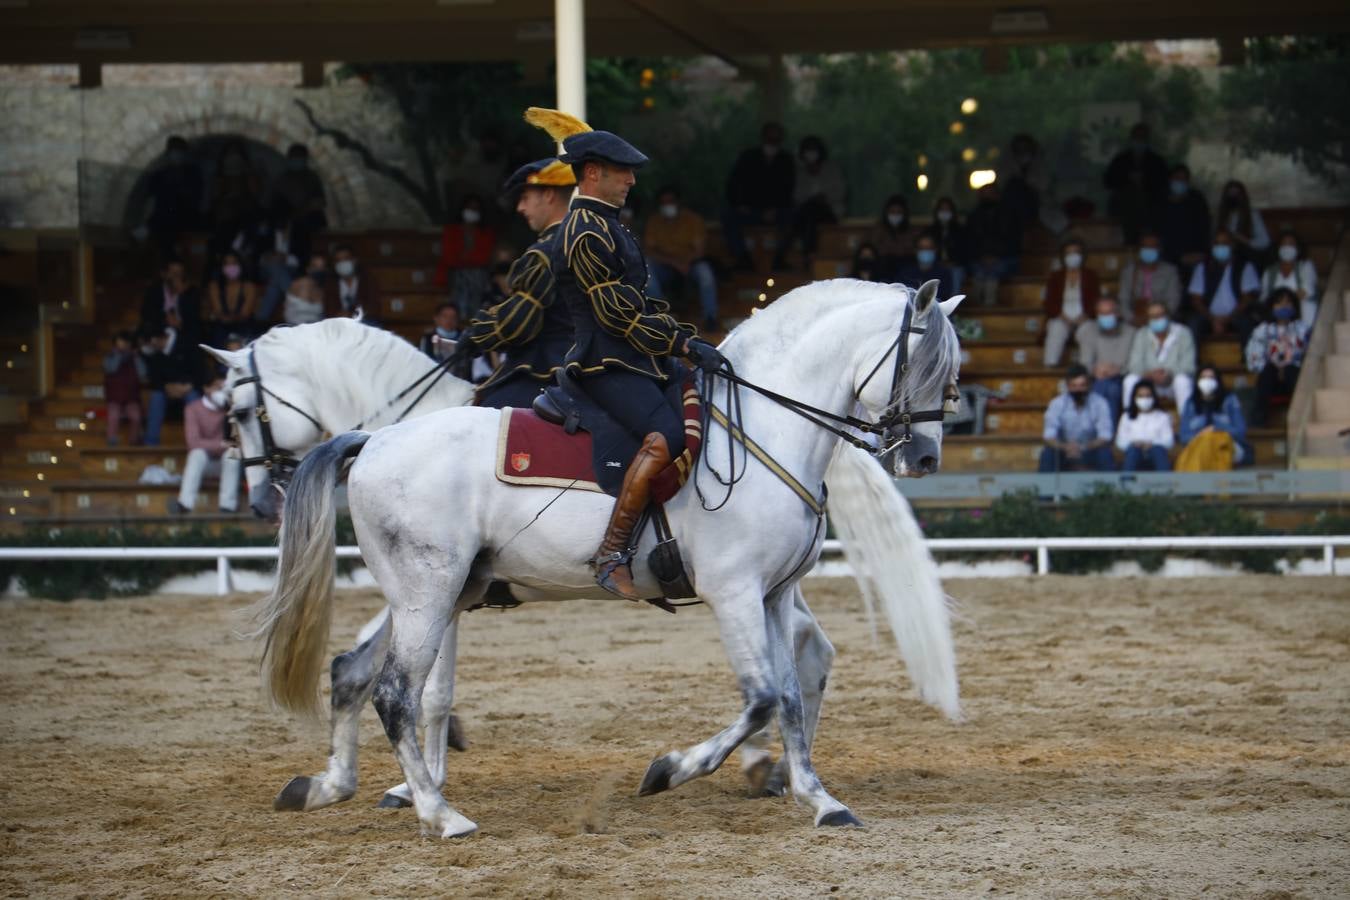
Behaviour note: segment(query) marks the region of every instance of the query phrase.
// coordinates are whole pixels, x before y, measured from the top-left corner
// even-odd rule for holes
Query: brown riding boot
[[[654,432],[647,435],[641,448],[628,469],[604,537],[591,563],[595,570],[597,583],[608,592],[629,600],[637,601],[643,599],[634,587],[630,565],[630,548],[634,530],[649,501],[651,479],[670,463],[671,457],[664,435]]]

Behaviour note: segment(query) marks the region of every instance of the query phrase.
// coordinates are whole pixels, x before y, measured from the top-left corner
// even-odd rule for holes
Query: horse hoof
[[[777,792],[772,789],[772,777],[776,766],[770,757],[765,757],[760,759],[749,768],[745,770],[745,775],[749,784],[749,796],[753,798],[782,796],[781,783]]]
[[[638,796],[648,796],[668,790],[671,786],[671,778],[675,773],[679,760],[678,754],[671,753],[657,758],[650,765],[643,779],[638,792]]]
[[[460,721],[456,715],[451,714],[449,717],[449,723],[447,739],[447,748],[460,752],[466,752],[469,746],[467,739],[461,726]]]
[[[378,803],[376,808],[385,809],[398,809],[412,807],[413,803],[410,799],[403,797],[392,792],[386,792]]]
[[[287,783],[275,798],[273,802],[274,811],[301,811],[305,810],[313,779],[308,776],[296,776]]]
[[[788,792],[786,778],[781,765],[775,767],[763,785],[761,797],[785,797]]]
[[[816,823],[817,827],[863,827],[863,823],[846,808],[830,812],[822,816]]]

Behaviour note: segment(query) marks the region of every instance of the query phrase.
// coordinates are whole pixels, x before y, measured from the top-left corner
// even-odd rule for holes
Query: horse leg
[[[819,780],[811,761],[810,748],[813,729],[809,726],[797,669],[793,629],[798,613],[785,591],[767,601],[767,624],[778,698],[778,721],[784,747],[784,755],[794,799],[811,810],[816,826],[861,825],[848,808],[828,794]]]
[[[658,793],[715,771],[740,744],[767,725],[773,714],[777,701],[773,684],[763,601],[756,592],[743,592],[738,595],[721,599],[712,606],[717,617],[722,640],[741,687],[745,706],[734,723],[708,740],[685,751],[673,751],[657,758],[650,764],[639,789],[640,796]]]
[[[815,617],[806,604],[799,583],[792,586],[791,639],[795,650],[797,675],[801,690],[805,728],[808,748],[812,746],[819,719],[821,705],[835,655],[834,648]],[[784,796],[788,787],[788,772],[785,759],[768,767],[758,784],[751,783],[759,796]]]
[[[364,629],[369,635],[352,650],[334,658],[331,665],[331,715],[330,754],[327,769],[319,776],[295,776],[274,799],[274,809],[280,811],[308,811],[322,808],[352,798],[357,786],[357,766],[359,713],[372,692],[375,668],[384,661],[390,631],[388,612],[384,611]]]

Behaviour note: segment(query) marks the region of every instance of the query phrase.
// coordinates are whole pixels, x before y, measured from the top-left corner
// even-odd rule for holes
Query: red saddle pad
[[[570,488],[601,492],[593,471],[591,434],[582,430],[570,435],[562,427],[543,420],[530,410],[506,408],[502,411],[496,460],[496,477],[503,482],[516,485]]]

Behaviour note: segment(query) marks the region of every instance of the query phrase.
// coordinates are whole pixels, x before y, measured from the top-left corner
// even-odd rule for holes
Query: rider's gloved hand
[[[712,373],[722,368],[725,362],[725,358],[715,346],[698,338],[689,338],[686,347],[686,358],[695,366],[705,372]]]

